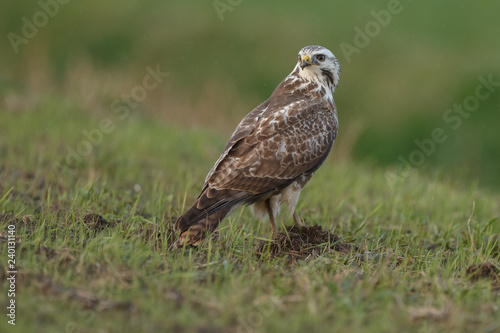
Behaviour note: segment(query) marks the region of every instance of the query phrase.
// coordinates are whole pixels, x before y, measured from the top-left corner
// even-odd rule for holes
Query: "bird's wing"
[[[206,226],[199,230],[205,230],[209,223],[214,229],[221,219],[209,219],[214,213],[222,212],[222,219],[237,203],[250,202],[258,198],[281,190],[305,173],[312,173],[323,163],[331,149],[337,133],[338,125],[335,106],[325,104],[320,100],[315,100],[292,94],[272,97],[251,112],[241,121],[226,146],[224,151],[208,175],[203,189],[194,204],[176,222],[175,228],[184,232],[203,219]]]
[[[234,145],[239,141],[250,135],[254,132],[256,126],[263,115],[267,111],[269,104],[269,99],[262,103],[245,116],[240,122],[231,136],[226,145],[223,151],[218,159],[208,174],[207,174],[203,188],[204,190],[208,185],[208,181],[216,171],[220,164],[227,156],[227,155],[231,150]]]
[[[279,190],[304,173],[314,171],[323,163],[331,149],[337,133],[337,126],[336,111],[331,109],[320,101],[305,99],[291,98],[287,104],[278,104],[267,101],[261,105],[244,118],[230,139],[225,150],[207,177],[205,187],[217,190],[235,190],[249,193],[242,200],[248,200],[274,190]]]

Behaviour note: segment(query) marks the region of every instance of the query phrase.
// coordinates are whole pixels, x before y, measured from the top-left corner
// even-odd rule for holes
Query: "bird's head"
[[[307,46],[301,49],[298,55],[298,61],[296,67],[298,76],[308,80],[320,80],[330,86],[333,91],[338,84],[340,72],[340,66],[338,60],[331,51],[321,46],[315,45]]]

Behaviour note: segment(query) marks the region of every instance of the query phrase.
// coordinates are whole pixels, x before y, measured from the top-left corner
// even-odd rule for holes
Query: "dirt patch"
[[[103,217],[97,214],[93,213],[90,213],[83,216],[83,222],[86,227],[91,231],[97,232],[100,231],[104,230],[114,225],[103,218]]]
[[[483,263],[472,265],[467,268],[466,275],[473,281],[477,281],[482,278],[490,279],[496,282],[496,284],[500,285],[500,265],[486,262],[487,263]]]
[[[339,237],[324,229],[320,226],[306,226],[302,227],[290,226],[279,232],[271,241],[261,240],[257,243],[254,249],[255,253],[260,256],[269,253],[271,258],[289,256],[289,260],[293,262],[297,259],[308,259],[315,258],[324,253],[338,252],[346,254],[352,251],[359,251],[356,245],[341,242]]]
[[[37,221],[35,220],[33,215],[28,215],[16,216],[13,214],[4,213],[0,213],[0,223],[4,223],[7,222],[7,223],[12,225],[16,225],[16,227],[25,227],[31,230],[35,228],[37,224]]]

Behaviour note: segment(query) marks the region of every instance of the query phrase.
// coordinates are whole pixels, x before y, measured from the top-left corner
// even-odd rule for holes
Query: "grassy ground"
[[[319,225],[340,237],[341,242],[355,245],[349,253],[330,251],[291,262],[287,256],[255,255],[254,246],[261,239],[269,237],[269,225],[254,220],[246,208],[238,210],[223,223],[219,233],[196,249],[172,250],[171,220],[196,196],[205,176],[225,143],[226,135],[203,131],[183,131],[135,114],[123,121],[108,116],[114,129],[93,136],[92,152],[76,155],[89,141],[81,132],[99,128],[101,117],[88,118],[76,108],[57,100],[45,100],[37,110],[12,112],[1,110],[0,135],[0,262],[1,308],[6,312],[8,224],[16,225],[16,295],[17,315],[15,328],[9,325],[4,313],[0,322],[0,331],[36,332],[211,332],[312,331],[385,332],[498,332],[500,328],[500,284],[497,266],[473,266],[499,262],[500,194],[455,179],[453,173],[437,171],[429,176],[414,174],[393,189],[388,185],[382,169],[350,162],[337,163],[332,155],[303,192],[298,208],[307,225]],[[482,278],[473,278],[474,268],[485,270]],[[292,220],[281,216],[279,225],[290,225]]]

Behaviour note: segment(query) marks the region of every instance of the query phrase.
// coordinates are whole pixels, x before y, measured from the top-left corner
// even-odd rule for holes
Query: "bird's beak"
[[[308,55],[306,55],[302,57],[300,65],[301,69],[305,69],[304,68],[311,65],[310,59]]]

